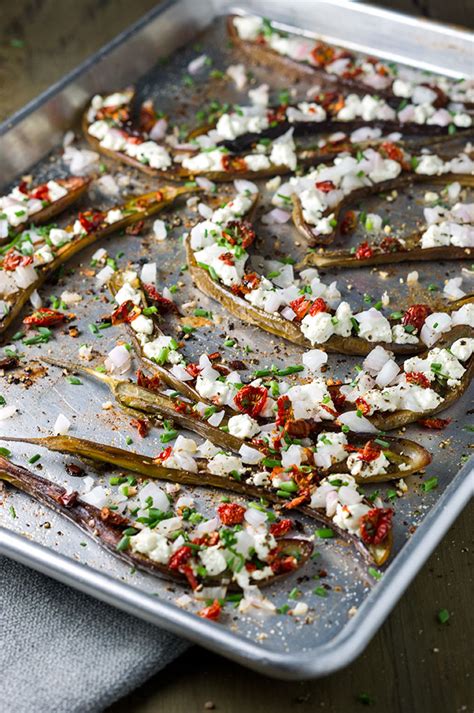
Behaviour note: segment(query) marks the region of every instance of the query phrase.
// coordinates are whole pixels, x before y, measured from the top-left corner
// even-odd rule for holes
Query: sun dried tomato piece
[[[247,221],[234,220],[228,222],[222,232],[227,241],[232,245],[241,245],[244,249],[250,246],[254,241],[256,237],[256,234],[251,224]]]
[[[32,198],[44,201],[50,202],[50,196],[49,189],[46,183],[35,188],[30,194]]]
[[[177,307],[173,301],[169,299],[162,296],[156,289],[152,284],[143,284],[143,288],[148,299],[151,302],[157,307],[159,311],[164,312],[173,312],[177,313],[178,311]]]
[[[360,525],[361,537],[366,544],[371,544],[378,545],[385,541],[391,529],[392,519],[394,511],[390,508],[374,508],[360,518]]]
[[[257,289],[260,283],[261,279],[256,273],[248,273],[243,276],[242,281],[240,285],[234,285],[230,288],[235,294],[244,295],[248,294],[254,290]]]
[[[103,222],[105,217],[105,213],[100,211],[89,211],[79,212],[78,219],[82,227],[88,234],[93,232],[99,228]]]
[[[125,234],[135,236],[140,235],[144,227],[145,223],[143,220],[141,220],[127,226],[125,230]]]
[[[398,251],[402,251],[406,250],[406,249],[399,240],[393,237],[387,236],[379,243],[379,247],[384,253],[388,253]]]
[[[315,46],[311,52],[311,56],[313,61],[316,66],[324,66],[330,63],[334,60],[335,53],[335,49],[323,42],[317,42]]]
[[[29,195],[28,187],[28,183],[26,181],[22,180],[19,184],[18,186],[18,190],[25,195]]]
[[[320,181],[315,183],[315,185],[316,189],[324,193],[326,193],[330,192],[335,189],[335,186],[332,180],[326,180],[324,181]]]
[[[180,400],[175,400],[174,406],[174,410],[178,413],[180,413],[195,416],[196,414],[191,403]]]
[[[241,172],[247,171],[248,167],[246,162],[244,158],[236,156],[229,154],[223,154],[221,160],[222,166],[224,171]]]
[[[198,377],[202,369],[195,363],[189,363],[185,368],[188,373],[194,378]]]
[[[172,446],[168,446],[168,447],[159,453],[154,459],[154,461],[158,461],[162,462],[164,461],[171,456],[172,452]]]
[[[224,525],[231,526],[241,524],[243,521],[246,508],[236,503],[222,503],[217,509],[220,520]]]
[[[434,430],[441,430],[445,428],[451,421],[451,419],[435,418],[426,418],[420,419],[417,423],[426,428]]]
[[[397,162],[403,163],[405,157],[402,149],[394,143],[389,141],[384,141],[380,146],[380,153],[384,155],[388,158]]]
[[[23,255],[17,252],[12,248],[5,255],[2,262],[2,266],[5,271],[14,271],[17,267],[21,266],[22,267],[32,263],[33,261],[32,256]]]
[[[198,611],[198,616],[205,618],[212,621],[216,621],[219,619],[222,609],[221,605],[216,598],[213,603],[209,606]]]
[[[295,498],[288,502],[286,502],[283,506],[284,509],[293,509],[297,507],[310,500],[311,495],[309,487],[304,487],[301,491]]]
[[[277,547],[269,553],[269,564],[274,574],[283,574],[292,571],[297,568],[297,561],[294,556],[285,554]]]
[[[157,120],[157,116],[155,111],[151,100],[146,100],[148,101],[143,102],[140,108],[139,115],[139,127],[140,131],[147,133],[151,131],[155,124]]]
[[[222,261],[227,265],[232,266],[235,264],[235,261],[233,253],[229,252],[227,252],[221,255],[220,255],[218,259]]]
[[[143,419],[133,419],[129,422],[131,426],[137,429],[138,435],[143,438],[147,436],[150,427],[148,422]]]
[[[168,568],[172,570],[177,570],[179,571],[182,566],[188,562],[192,555],[192,550],[189,546],[183,545],[177,550],[171,556],[168,562]]]
[[[357,225],[357,215],[355,211],[349,209],[346,213],[343,219],[340,224],[340,231],[342,235],[346,235],[354,231]]]
[[[301,321],[305,317],[309,310],[312,304],[310,300],[306,299],[304,295],[294,300],[289,303],[290,308],[295,312],[297,321]]]
[[[426,304],[416,304],[411,306],[410,306],[404,314],[402,320],[402,324],[405,326],[413,326],[416,330],[420,331],[426,319],[432,312],[431,308]]]
[[[284,519],[280,521],[275,523],[270,526],[270,533],[275,537],[281,537],[285,535],[292,530],[294,526],[292,520],[288,519]]]
[[[111,316],[111,322],[113,326],[118,325],[124,323],[129,323],[138,317],[141,313],[141,308],[134,304],[131,300],[127,300],[115,309]]]
[[[286,103],[273,108],[267,112],[268,123],[272,124],[276,122],[279,123],[286,120],[286,111],[288,104]]]
[[[289,397],[285,395],[281,395],[277,400],[277,411],[276,426],[284,426],[287,422],[293,415],[292,403]]]
[[[191,567],[187,562],[188,562],[192,555],[192,551],[190,547],[185,545],[179,548],[171,557],[168,563],[168,568],[179,572],[187,578],[188,582],[193,590],[198,586],[198,583]]]
[[[110,508],[105,506],[101,508],[100,513],[100,518],[102,521],[114,526],[129,526],[129,521],[124,516],[117,512],[110,510]]]
[[[364,462],[369,463],[377,459],[380,455],[381,451],[381,447],[374,443],[374,442],[370,440],[361,448],[357,449],[359,453],[359,459]]]
[[[341,412],[345,405],[346,398],[340,391],[340,386],[334,385],[329,389],[331,396],[332,400],[337,411]]]
[[[23,324],[30,326],[52,326],[60,323],[66,320],[67,316],[65,313],[50,308],[42,307],[23,319]]]
[[[234,398],[234,402],[238,409],[240,411],[254,417],[258,416],[264,408],[268,398],[268,393],[266,388],[262,386],[256,386],[246,385],[239,390]]]
[[[328,306],[324,299],[318,298],[313,301],[309,310],[309,315],[313,316],[321,312],[328,312]]]
[[[143,373],[141,369],[138,369],[136,374],[137,380],[137,385],[143,388],[153,391],[160,391],[161,385],[161,380],[159,375],[155,374],[150,377]]]
[[[364,415],[366,415],[370,413],[371,408],[367,402],[361,397],[360,397],[356,399],[355,403],[358,411],[359,411]]]
[[[355,257],[359,260],[368,259],[373,256],[373,249],[366,240],[357,247],[355,253]]]
[[[426,375],[420,372],[408,372],[405,376],[407,382],[420,386],[424,388],[430,388],[430,382]]]

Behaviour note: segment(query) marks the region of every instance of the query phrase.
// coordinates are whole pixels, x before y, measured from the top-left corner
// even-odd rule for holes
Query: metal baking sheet
[[[228,614],[219,626],[178,608],[173,602],[183,589],[144,574],[134,573],[56,514],[8,488],[1,493],[0,520],[0,551],[85,592],[253,668],[281,678],[300,679],[325,675],[347,664],[360,653],[473,493],[473,473],[468,460],[470,431],[463,430],[470,397],[466,394],[461,402],[445,414],[454,420],[440,435],[410,428],[405,432],[427,446],[436,456],[425,476],[410,476],[408,493],[396,501],[394,558],[379,582],[375,582],[351,547],[336,541],[316,541],[318,555],[300,575],[265,591],[278,607],[288,602],[289,591],[296,583],[310,607],[309,616],[301,622],[284,615],[259,619]],[[228,3],[180,0],[163,4],[0,128],[0,168],[8,182],[29,171],[41,179],[67,171],[61,159],[61,139],[66,129],[78,129],[79,112],[91,94],[137,83],[140,96],[154,98],[156,106],[170,113],[178,109],[191,119],[197,94],[200,100],[242,100],[229,86],[197,79],[197,86],[185,89],[182,82],[189,60],[196,56],[196,41],[219,69],[240,59],[226,44],[223,15],[230,11]],[[357,35],[357,48],[457,76],[469,74],[473,39],[466,33],[352,3],[302,2],[290,8],[287,2],[254,1],[243,4],[241,9],[274,18],[287,27],[305,26],[306,32],[350,46]],[[3,378],[2,391],[9,403],[18,403],[18,416],[0,423],[0,434],[48,434],[60,410],[73,422],[71,433],[124,446],[126,436],[133,436],[136,449],[153,455],[161,448],[156,431],[139,443],[124,414],[103,407],[110,394],[84,377],[82,386],[72,385],[54,368],[42,379],[34,368],[22,370],[21,378]],[[187,343],[185,353],[190,356],[221,347],[226,335],[231,334],[239,348],[225,351],[227,358],[243,358],[247,365],[297,362],[302,351],[231,319],[216,304],[194,291],[188,275],[178,270],[184,259],[180,238],[187,211],[171,210],[166,219],[173,228],[167,241],[157,244],[147,231],[139,238],[112,237],[102,243],[112,258],[123,252],[118,264],[154,259],[159,265],[158,284],[182,283],[176,298],[181,305],[193,300],[214,313],[214,324]],[[59,330],[53,343],[27,349],[28,357],[49,351],[73,358],[82,342],[105,355],[120,335],[119,329],[102,331],[99,339],[89,334],[88,325],[108,310],[101,293],[97,291],[90,263],[94,248],[80,254],[56,281],[41,290],[45,299],[66,289],[98,295],[97,301],[87,297],[75,308],[80,335],[76,340]],[[387,277],[370,270],[323,274],[323,280],[337,279],[343,296],[362,306],[364,293],[378,298],[387,289],[394,307],[408,298],[405,281],[408,271],[419,269],[421,287],[461,274],[460,264],[441,263],[436,265],[389,266]],[[297,236],[286,226],[277,233],[259,224],[258,252],[271,258],[274,250],[293,251]],[[64,472],[65,457],[43,451],[37,472],[75,488],[79,482]],[[128,177],[127,191],[139,191],[157,183],[148,178],[105,160],[108,171]],[[388,205],[393,224],[421,210],[417,193],[408,204],[401,197]],[[344,377],[359,360],[330,355],[330,372]],[[323,599],[312,594],[319,570],[327,571],[328,596]],[[274,89],[284,86],[284,81],[267,69],[257,68],[256,81],[268,81]],[[193,495],[202,508],[212,508],[217,495],[197,488]],[[419,484],[434,474],[439,478],[439,488],[423,494]],[[14,460],[23,462],[36,451],[19,446],[12,448]],[[306,534],[312,534],[316,524],[301,516]],[[249,356],[240,352],[246,344],[255,349]],[[364,207],[380,209],[380,202],[368,201]],[[221,196],[232,193],[232,186],[219,188]],[[97,202],[106,205],[105,198],[95,191]],[[166,62],[156,60],[171,55]]]

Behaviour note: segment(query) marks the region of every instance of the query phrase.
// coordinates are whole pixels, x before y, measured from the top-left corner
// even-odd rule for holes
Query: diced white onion
[[[156,219],[153,224],[153,230],[156,240],[161,241],[165,240],[167,237],[167,232],[166,223],[160,219]]]
[[[60,413],[57,418],[53,427],[53,435],[66,435],[69,430],[71,426],[71,421],[61,413]]]
[[[318,349],[310,350],[303,354],[302,361],[303,365],[307,367],[310,371],[315,372],[319,371],[322,366],[327,363],[328,359],[327,353],[322,350]]]
[[[8,405],[1,408],[0,409],[0,421],[2,421],[6,420],[10,418],[16,413],[17,409],[17,407],[13,405]]]
[[[197,534],[201,534],[208,533],[212,532],[219,528],[220,523],[217,517],[216,517],[200,523],[196,526],[195,531]]]
[[[106,505],[107,501],[107,494],[105,488],[101,486],[96,486],[87,493],[81,495],[81,500],[84,502],[96,507],[100,509]]]
[[[108,372],[112,374],[124,374],[131,368],[131,355],[128,349],[123,345],[118,345],[111,350],[105,360],[105,366]]]
[[[206,219],[208,219],[212,218],[213,212],[213,210],[207,205],[202,202],[198,204],[198,211],[201,216]]]
[[[455,300],[460,299],[467,294],[461,289],[462,277],[456,277],[458,278],[453,278],[447,281],[444,287],[443,293],[450,299]]]
[[[208,420],[209,424],[215,427],[219,426],[223,419],[225,414],[224,410],[218,412],[216,412],[211,415]]]
[[[30,301],[32,305],[35,309],[37,309],[41,307],[43,303],[41,297],[36,289],[30,296]]]
[[[258,188],[256,184],[250,181],[243,179],[238,179],[234,181],[234,187],[238,193],[243,193],[247,191],[253,194],[258,193]]]
[[[224,599],[227,593],[227,587],[223,586],[217,587],[204,587],[195,591],[194,594],[194,598],[199,601],[216,600],[216,599],[220,600]]]
[[[258,464],[265,456],[260,451],[245,444],[243,444],[239,450],[239,454],[242,458],[242,462],[246,464],[253,465]]]
[[[189,74],[194,75],[198,73],[206,64],[207,60],[207,56],[208,55],[204,54],[199,56],[193,60],[188,64],[188,70]]]
[[[207,191],[212,192],[215,188],[215,183],[214,183],[208,179],[209,178],[197,176],[195,180],[196,180],[197,185]]]
[[[352,431],[358,433],[376,433],[377,430],[368,419],[363,416],[359,416],[356,411],[352,411],[341,414],[338,419],[342,424],[347,426]]]
[[[390,359],[390,360],[386,362],[377,375],[376,379],[376,383],[379,387],[383,388],[392,382],[398,374],[400,370],[398,366],[394,360]]]
[[[151,140],[156,141],[160,141],[165,137],[168,125],[168,122],[163,118],[159,118],[156,122],[152,128],[149,135]]]
[[[266,513],[254,508],[249,508],[245,511],[244,518],[248,524],[256,528],[265,523],[267,519],[267,515]]]
[[[138,496],[142,508],[146,503],[147,498],[151,497],[153,502],[153,507],[165,512],[167,512],[170,508],[169,500],[165,492],[153,482],[150,482],[140,490]]]
[[[153,262],[144,264],[142,268],[140,277],[142,282],[146,284],[150,284],[155,285],[157,277],[157,267],[156,262]]]
[[[289,212],[279,208],[273,208],[270,212],[263,215],[261,220],[263,224],[274,224],[272,223],[282,224],[287,223],[291,216]]]
[[[281,316],[285,319],[289,321],[293,321],[296,317],[296,313],[288,306],[286,306],[281,312]]]
[[[111,266],[107,265],[99,271],[96,275],[96,280],[100,287],[101,287],[108,283],[115,271]]]
[[[391,358],[392,354],[381,346],[377,346],[369,353],[363,362],[363,366],[364,370],[373,372],[378,373],[383,367]]]

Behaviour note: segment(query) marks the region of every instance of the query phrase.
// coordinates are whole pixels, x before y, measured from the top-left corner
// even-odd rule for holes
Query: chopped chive
[[[334,531],[330,528],[320,528],[315,531],[315,535],[321,538],[326,539],[333,538],[334,536]]]
[[[82,381],[77,377],[73,376],[70,376],[66,378],[68,382],[73,385],[82,385]]]
[[[368,572],[374,579],[379,580],[382,578],[383,574],[378,570],[373,567],[369,567],[368,570]]]
[[[327,591],[324,587],[320,586],[317,586],[313,591],[314,594],[320,597],[327,597]]]
[[[124,535],[120,540],[117,545],[116,548],[117,551],[124,551],[129,548],[130,542],[130,538],[128,535]]]
[[[450,617],[449,611],[446,609],[442,609],[438,612],[437,616],[438,620],[441,624],[443,624],[447,623]]]
[[[428,492],[432,490],[437,488],[439,482],[437,477],[433,476],[426,481],[422,484],[422,488],[424,492]]]
[[[40,454],[36,454],[32,456],[28,461],[30,464],[34,464],[35,463],[39,460],[40,460],[41,456]]]

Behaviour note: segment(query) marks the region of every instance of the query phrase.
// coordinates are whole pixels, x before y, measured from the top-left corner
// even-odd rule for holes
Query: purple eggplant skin
[[[34,438],[8,438],[8,442],[23,442],[32,444],[65,454],[70,454],[90,461],[120,468],[147,478],[159,479],[185,485],[210,487],[232,492],[244,497],[258,499],[262,497],[284,510],[287,501],[283,500],[274,490],[262,488],[249,483],[213,474],[203,468],[197,473],[193,473],[179,469],[173,469],[157,464],[151,457],[135,454],[113,446],[67,436],[58,437]],[[367,562],[379,564],[378,556],[373,547],[367,547],[358,537],[338,528],[323,510],[312,508],[306,505],[299,505],[295,510],[301,512],[325,526],[335,530],[340,538],[352,543]],[[422,455],[419,459],[419,465],[425,467],[430,461],[430,457],[425,450],[426,456]],[[414,470],[401,471],[398,477],[404,477]],[[383,549],[384,562],[390,553]],[[415,444],[408,442],[412,451]],[[366,479],[366,482],[376,482],[372,480]],[[2,475],[0,466],[0,480]]]
[[[191,276],[196,286],[205,294],[216,300],[227,310],[242,321],[255,325],[268,332],[307,349],[318,348],[331,353],[365,356],[378,344],[367,341],[355,336],[345,338],[335,335],[321,345],[312,345],[303,334],[297,325],[278,315],[265,312],[252,305],[243,298],[212,279],[206,270],[198,266],[188,237],[185,242],[187,261]],[[384,344],[380,344],[400,355],[410,355],[418,353],[423,350],[423,345],[411,344]]]
[[[401,251],[385,252],[375,252],[372,257],[360,259],[348,250],[339,250],[308,253],[299,267],[303,269],[308,266],[320,268],[362,268],[377,265],[416,261],[467,260],[473,260],[474,252],[473,248],[464,248],[453,246],[442,246],[431,248],[416,247]]]
[[[125,530],[135,526],[133,521],[118,514],[106,507],[100,509],[81,500],[77,492],[68,493],[65,488],[35,474],[23,467],[15,464],[0,456],[0,479],[22,491],[67,518],[98,543],[120,560],[149,574],[187,585],[186,577],[181,573],[129,549],[119,550],[117,548]],[[283,538],[278,540],[279,552],[295,555],[298,565],[292,572],[299,571],[304,565],[312,554],[313,546],[310,541],[297,538]],[[204,586],[229,583],[231,572],[224,572],[220,578],[208,578],[200,580]],[[259,586],[266,586],[288,575],[284,572],[259,582]],[[230,588],[238,588],[235,583],[231,583]]]
[[[439,389],[439,393],[444,396],[443,401],[435,408],[431,410],[422,412],[415,412],[408,410],[400,410],[389,413],[381,413],[372,415],[367,417],[370,422],[377,428],[384,431],[387,431],[399,428],[437,414],[447,409],[460,399],[470,386],[471,381],[474,376],[474,356],[473,354],[465,366],[466,370],[458,386],[449,388]],[[449,348],[457,339],[466,338],[474,338],[474,329],[468,326],[462,325],[457,325],[436,342],[435,346],[441,348]],[[352,410],[353,405],[347,410]],[[419,356],[423,359],[423,353]],[[427,354],[429,350],[425,352]]]
[[[156,198],[156,191],[133,198],[121,207],[135,212],[127,214],[123,219],[69,243],[59,248],[53,261],[43,266],[37,280],[27,288],[20,290],[11,297],[15,300],[11,305],[9,312],[0,323],[0,335],[6,331],[18,316],[34,291],[38,289],[57,269],[80,251],[101,239],[134,223],[155,214],[169,205],[179,196],[191,192],[199,191],[200,189],[192,187],[165,186],[160,189],[161,201]]]
[[[52,218],[60,214],[79,200],[87,191],[92,179],[72,176],[64,179],[55,179],[56,182],[68,191],[67,195],[55,201],[49,203],[41,210],[29,217],[27,222],[20,225],[15,228],[15,234],[18,234],[25,230],[30,224],[39,225],[47,223]],[[11,238],[11,236],[0,240],[0,245],[6,244]]]

